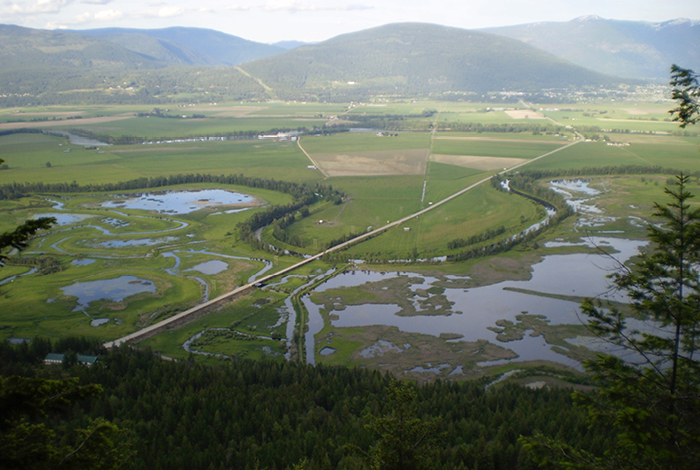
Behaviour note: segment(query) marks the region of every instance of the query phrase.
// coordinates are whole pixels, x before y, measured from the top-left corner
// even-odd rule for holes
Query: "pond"
[[[134,276],[122,276],[117,278],[76,283],[61,289],[65,296],[77,297],[77,304],[73,311],[78,311],[85,310],[91,302],[104,299],[119,302],[130,296],[145,292],[156,293],[156,286],[152,281],[138,278]]]
[[[192,270],[200,272],[203,274],[211,275],[215,275],[220,273],[228,269],[228,263],[218,260],[212,260],[198,264],[190,269]]]
[[[38,214],[32,218],[52,217],[56,219],[58,226],[64,226],[74,224],[80,222],[95,216],[87,214],[77,214],[55,213],[48,213],[44,214]]]
[[[178,237],[162,237],[164,238],[153,239],[149,238],[145,239],[117,240],[112,240],[99,243],[95,245],[104,248],[121,248],[137,246],[152,246],[161,244],[170,243],[178,240]]]
[[[72,265],[77,266],[86,266],[91,264],[95,262],[95,260],[93,259],[83,258],[85,259],[76,259],[72,261],[71,262]]]
[[[357,305],[336,304],[330,313],[332,327],[343,328],[379,325],[393,326],[404,332],[425,334],[438,337],[442,334],[462,335],[457,341],[473,342],[482,339],[514,351],[519,358],[480,364],[487,365],[516,361],[549,360],[580,368],[579,363],[553,350],[542,336],[532,336],[528,329],[520,340],[502,342],[497,339],[497,333],[491,330],[499,319],[518,323],[516,316],[525,313],[544,316],[550,325],[581,324],[579,303],[545,296],[549,294],[582,297],[594,297],[599,296],[618,301],[626,301],[624,293],[610,291],[610,281],[606,276],[616,270],[648,242],[613,238],[592,237],[580,243],[592,246],[611,247],[618,252],[613,256],[590,254],[549,255],[532,267],[532,279],[525,281],[507,281],[477,288],[449,287],[460,282],[458,277],[440,278],[411,273],[391,272],[351,271],[340,274],[316,288],[315,292],[323,292],[330,289],[354,287],[389,279],[404,278],[413,292],[424,292],[432,288],[444,287],[443,295],[451,307],[447,312],[436,309],[429,312],[421,309],[421,296],[413,300],[415,314],[408,315],[399,305],[391,303],[364,303]],[[309,330],[306,336],[307,350],[307,362],[314,363],[314,335],[324,327],[319,306],[305,296],[302,300],[309,313]],[[365,357],[377,353],[366,349]],[[533,291],[530,295],[522,290]]]
[[[145,210],[171,214],[187,214],[206,207],[215,206],[249,205],[255,202],[255,198],[245,194],[217,189],[209,189],[197,191],[177,191],[158,193],[146,193],[133,197],[128,196],[123,199],[115,200],[102,203],[101,207],[112,208]]]

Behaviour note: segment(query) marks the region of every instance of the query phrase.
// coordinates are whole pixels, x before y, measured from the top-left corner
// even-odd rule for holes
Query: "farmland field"
[[[59,223],[33,240],[20,258],[14,255],[0,273],[0,338],[62,337],[69,333],[112,340],[296,262],[300,256],[318,253],[333,244],[426,209],[432,210],[229,302],[177,328],[148,339],[145,343],[174,358],[184,358],[192,352],[202,360],[213,360],[211,355],[304,360],[375,367],[410,378],[446,377],[448,369],[433,364],[442,356],[464,364],[464,378],[503,369],[503,363],[483,368],[476,362],[512,360],[509,342],[528,329],[540,332],[547,344],[571,349],[560,362],[583,360],[587,352],[565,341],[583,333],[573,325],[556,326],[529,315],[513,318],[503,313],[490,327],[501,332],[495,341],[460,341],[388,325],[340,326],[342,308],[332,299],[343,299],[347,308],[375,309],[368,300],[434,314],[453,307],[442,289],[469,289],[511,279],[527,280],[536,265],[551,256],[595,252],[584,237],[642,240],[656,201],[664,201],[664,189],[674,174],[645,169],[656,167],[698,173],[700,137],[667,134],[678,130],[665,113],[671,103],[623,103],[492,107],[484,103],[398,102],[352,104],[288,103],[230,103],[169,107],[168,115],[205,115],[201,118],[137,117],[154,109],[147,106],[76,107],[0,110],[0,127],[24,121],[34,129],[42,127],[76,129],[110,137],[140,136],[145,139],[205,137],[240,132],[320,127],[333,122],[326,135],[302,135],[298,141],[246,140],[173,142],[152,144],[81,146],[55,135],[28,133],[0,134],[0,151],[6,166],[0,171],[0,186],[27,183],[99,185],[136,181],[144,185],[125,190],[30,190],[23,197],[0,199],[0,230],[7,231],[32,216],[59,216]],[[576,172],[584,168],[633,166],[638,170],[587,172],[583,181],[561,184],[585,205],[575,214],[529,237],[522,235],[550,217],[541,203],[497,189],[487,178],[525,161],[518,171]],[[294,203],[294,195],[260,187],[204,183],[148,188],[148,178],[188,175],[237,175],[298,184],[311,189],[324,184],[341,192],[337,199],[318,198],[307,207],[295,209],[285,224],[269,224],[255,232],[256,242],[241,238],[241,223],[270,208]],[[123,204],[140,195],[154,200],[179,191],[193,192],[188,201],[197,208],[187,213],[103,206],[108,200]],[[338,285],[324,295],[325,283],[348,278],[361,263],[368,272],[385,272],[387,279],[365,287]],[[207,206],[208,199],[194,193],[215,188],[252,196],[249,205]],[[381,118],[399,130],[377,129],[371,132],[340,132],[338,121],[370,116]],[[73,290],[104,285],[124,283],[128,296],[107,293],[94,299],[83,298]],[[495,256],[480,256],[479,252],[520,236],[524,241]],[[368,349],[395,357],[390,367],[379,355],[359,354]],[[482,180],[487,181],[443,204],[439,202]],[[402,355],[380,341],[413,347]],[[467,344],[479,354],[464,356],[456,345]],[[588,141],[578,141],[574,131],[563,126],[579,127]],[[435,122],[462,131],[429,130]],[[471,133],[462,130],[475,123],[487,127]],[[534,183],[548,189],[555,176]],[[91,123],[88,118],[119,118],[115,121]],[[568,293],[567,309],[581,298]],[[317,318],[311,301],[324,305]],[[396,298],[404,294],[414,296],[410,304]],[[689,189],[697,194],[700,188],[695,177]],[[351,127],[364,127],[362,119],[349,122]],[[464,261],[447,261],[447,257],[463,256]],[[546,132],[530,125],[548,126]]]
[[[472,140],[448,138],[441,135],[435,139],[432,149],[432,154],[443,155],[476,156],[503,157],[512,158],[531,158],[536,157],[553,150],[565,144],[561,142],[533,141],[493,140]]]

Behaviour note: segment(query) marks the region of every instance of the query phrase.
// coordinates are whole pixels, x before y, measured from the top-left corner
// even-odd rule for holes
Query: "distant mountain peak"
[[[692,27],[700,25],[700,21],[688,19],[689,18],[680,18],[658,23],[654,24],[655,29],[661,29],[666,27],[681,26],[687,26]]]
[[[696,46],[700,41],[700,21],[683,18],[657,22],[605,19],[595,15],[579,17],[568,22],[556,22],[536,23],[495,28],[489,28],[484,30],[522,41],[584,67],[604,73],[631,78],[652,79],[667,82],[670,64],[675,63],[695,68],[700,61],[700,52]]]
[[[586,16],[582,16],[574,19],[572,22],[578,22],[582,23],[587,22],[602,21],[605,19],[597,15],[588,15]]]

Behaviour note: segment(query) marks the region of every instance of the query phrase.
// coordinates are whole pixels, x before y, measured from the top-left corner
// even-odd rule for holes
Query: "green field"
[[[545,142],[560,143],[564,144],[570,142],[570,133],[563,133],[558,135],[554,134],[534,134],[530,132],[456,132],[440,131],[435,135],[438,140],[469,137],[472,140],[491,140],[506,141],[510,140],[519,141],[535,141],[538,143]]]
[[[646,139],[640,135],[628,140],[623,137],[611,136],[617,142],[630,142],[629,146],[620,147],[608,145],[604,142],[586,142],[575,145],[533,163],[527,168],[536,169],[571,169],[592,167],[638,165],[643,166],[655,166],[693,172],[698,170],[698,146],[700,139],[696,138],[683,138],[668,136],[650,136]]]
[[[174,118],[138,117],[101,124],[95,124],[81,125],[80,127],[99,135],[107,135],[113,137],[125,135],[142,137],[149,140],[224,135],[231,133],[256,131],[264,133],[271,129],[294,129],[306,127],[310,128],[321,126],[326,123],[326,119],[316,119],[304,117],[289,118],[285,117],[249,117],[187,118]],[[66,122],[65,130],[76,126],[70,122]]]
[[[317,181],[321,175],[316,171],[307,169],[308,160],[293,142],[253,141],[202,142],[174,144],[117,146],[104,147],[99,150],[90,150],[66,143],[61,138],[39,134],[17,134],[0,137],[0,147],[9,170],[0,171],[0,185],[15,182],[77,182],[81,184],[119,182],[139,178],[188,173],[204,173],[220,175],[243,174],[250,176],[306,182]],[[51,168],[46,167],[47,162],[51,163]]]
[[[410,173],[369,176],[365,172],[325,178],[294,141],[245,140],[102,146],[93,150],[69,143],[64,137],[33,133],[0,134],[0,155],[7,167],[0,170],[0,185],[26,182],[100,184],[179,174],[243,175],[311,185],[328,184],[344,193],[342,200],[321,200],[310,207],[306,218],[299,213],[283,232],[301,242],[299,247],[276,239],[272,225],[260,231],[261,242],[302,254],[316,254],[335,240],[370,230],[427,208],[504,168],[478,169],[435,160],[429,155],[464,156],[531,160],[573,141],[573,129],[550,135],[514,128],[515,132],[408,132],[412,122],[471,123],[507,125],[556,125],[545,119],[516,119],[486,103],[454,103],[431,101],[378,102],[365,104],[275,103],[230,103],[170,106],[168,114],[203,114],[203,119],[134,118],[134,114],[152,112],[149,106],[61,107],[0,110],[0,123],[46,117],[60,119],[45,129],[78,128],[99,134],[181,138],[243,131],[320,126],[336,115],[342,121],[344,114],[386,116],[407,127],[383,137],[374,132],[344,132],[321,136],[302,136],[299,143],[312,157],[346,156],[346,163],[365,170],[388,155],[415,159]],[[21,258],[0,269],[0,298],[0,338],[79,335],[111,340],[202,301],[206,290],[210,299],[241,285],[271,262],[273,271],[297,262],[299,257],[257,249],[239,239],[236,225],[271,206],[291,203],[291,195],[257,188],[207,184],[193,184],[159,190],[220,188],[252,195],[263,205],[241,212],[226,213],[210,207],[185,214],[157,213],[132,209],[104,209],[101,202],[128,197],[128,192],[35,194],[15,200],[0,200],[0,230],[7,231],[31,217],[58,214],[75,214],[83,219],[61,223],[33,240]],[[533,105],[533,109],[564,125],[618,129],[623,132],[580,131],[599,141],[579,143],[523,166],[521,170],[571,171],[583,168],[618,166],[657,166],[691,172],[700,171],[700,137],[664,135],[678,130],[665,113],[671,103],[588,103],[579,105]],[[500,237],[512,237],[545,217],[544,208],[528,199],[495,190],[488,182],[421,216],[347,249],[338,259],[379,259],[390,261],[453,255],[462,249],[449,249],[446,243],[504,227]],[[147,343],[168,356],[186,358],[182,343],[199,332],[206,332],[196,343],[202,352],[241,357],[284,357],[287,326],[283,305],[287,295],[335,265],[316,262],[276,288],[258,290],[184,326],[149,339]],[[645,237],[645,225],[672,174],[643,174],[585,176],[601,193],[594,201],[608,219],[584,228],[590,234],[618,233],[631,238]],[[576,215],[547,230],[534,241],[492,259],[424,266],[416,264],[400,268],[445,273],[469,273],[480,283],[528,275],[529,266],[546,254],[577,251],[581,248],[544,248],[546,240],[578,240],[583,232],[581,220],[592,216]],[[154,286],[155,292],[144,292],[116,301],[96,300],[79,309],[76,297],[64,294],[64,289],[77,283],[114,279],[128,275]],[[349,355],[359,338],[379,332],[325,328],[321,336],[341,352],[326,361],[334,363]],[[226,263],[225,271],[209,274],[195,270],[210,262]],[[120,116],[128,119],[88,123],[84,119]],[[109,318],[105,325],[89,326],[92,319]],[[414,117],[428,110],[438,111],[430,117]],[[697,194],[700,188],[695,178],[690,189]],[[77,260],[92,260],[91,264],[73,264]],[[64,204],[64,210],[54,208],[57,200]],[[44,271],[29,274],[32,266]],[[526,111],[520,104],[509,108]]]
[[[565,143],[559,142],[517,142],[502,140],[498,141],[478,140],[457,140],[447,139],[440,137],[433,142],[432,150],[432,154],[485,156],[523,158],[533,158],[542,155],[558,148]]]

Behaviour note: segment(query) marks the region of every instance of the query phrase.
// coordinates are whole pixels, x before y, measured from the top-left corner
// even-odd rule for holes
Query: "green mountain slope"
[[[234,65],[283,52],[285,48],[247,40],[217,31],[208,29],[183,27],[173,27],[161,29],[138,29],[114,28],[74,31],[79,33],[108,40],[118,44],[130,50],[151,56],[170,64],[183,65],[196,65],[211,66]]]
[[[264,99],[294,99],[343,101],[363,99],[380,94],[408,96],[450,92],[482,93],[504,91],[538,92],[544,90],[617,85],[620,79],[590,71],[516,40],[491,34],[427,24],[408,23],[390,25],[340,36],[319,44],[308,45],[236,66],[211,67],[222,60],[233,60],[235,37],[206,30],[171,28],[163,30],[100,30],[100,38],[72,32],[35,30],[13,26],[0,26],[0,107],[26,104],[99,103],[161,103],[181,100]]]
[[[682,19],[658,23],[609,20],[594,16],[589,16],[576,19],[569,22],[547,22],[485,29],[485,31],[520,40],[584,67],[601,72],[626,77],[668,80],[670,64],[677,63],[685,67],[696,68],[700,67],[700,22]]]
[[[164,65],[155,60],[106,41],[70,32],[37,30],[10,25],[0,25],[0,71],[57,67],[68,67],[76,71],[115,67],[129,69],[152,68],[162,67]]]
[[[0,25],[0,94],[32,94],[40,92],[59,92],[76,89],[90,89],[101,86],[105,81],[105,76],[112,76],[116,70],[122,73],[126,71],[151,70],[163,67],[163,63],[104,40],[68,32],[37,30],[8,25]]]
[[[119,35],[115,42],[74,32],[37,30],[8,25],[0,25],[0,106],[13,106],[31,104],[99,103],[156,103],[179,99],[183,95],[194,95],[211,98],[248,99],[262,96],[264,90],[252,79],[234,68],[195,67],[190,64],[204,61],[199,52],[147,36],[132,34]],[[216,60],[208,58],[210,66]]]
[[[137,32],[124,32],[116,31],[110,34],[102,35],[93,35],[88,32],[83,32],[75,31],[79,34],[88,33],[89,36],[93,36],[113,43],[151,59],[170,65],[201,66],[212,66],[219,65],[216,60],[208,55],[190,48],[184,45],[170,41],[153,37]]]
[[[484,92],[506,90],[519,90],[530,91],[543,89],[602,85],[616,83],[617,79],[586,70],[521,42],[486,33],[426,24],[407,23],[389,25],[340,36],[318,44],[303,46],[278,55],[244,64],[242,68],[282,95],[301,90],[319,93],[342,93],[351,90],[373,90],[386,93],[421,93],[455,91]]]

